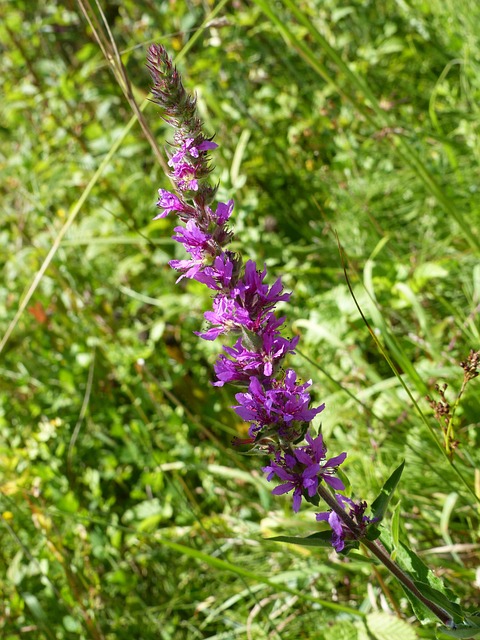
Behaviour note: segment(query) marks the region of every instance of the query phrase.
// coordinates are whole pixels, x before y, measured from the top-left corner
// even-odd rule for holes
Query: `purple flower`
[[[257,268],[255,262],[251,261],[246,262],[244,276],[232,291],[232,296],[236,297],[245,309],[249,311],[252,321],[255,321],[255,329],[258,330],[261,324],[265,319],[265,314],[274,307],[277,302],[282,301],[288,301],[291,294],[287,293],[283,293],[283,288],[280,277],[270,288],[266,285],[262,283],[267,273],[266,266],[261,273]]]
[[[282,337],[277,331],[271,332],[266,331],[261,334],[262,340],[262,361],[264,365],[263,370],[263,374],[268,377],[274,375],[279,364],[285,357],[289,353],[294,353],[294,350],[299,341],[299,335],[290,340]]]
[[[212,232],[212,236],[214,241],[218,247],[222,247],[226,245],[231,241],[233,234],[225,225],[233,210],[235,201],[231,200],[227,203],[219,202],[215,214],[209,206],[205,207],[206,213],[207,211],[210,227],[215,226]]]
[[[213,265],[206,265],[205,261],[205,257],[200,250],[200,246],[208,235],[198,230],[199,233],[192,231],[194,239],[188,240],[191,244],[189,250],[193,259],[189,260],[173,260],[169,262],[170,267],[183,272],[176,282],[178,282],[185,277],[196,280],[204,284],[211,289],[219,291],[227,288],[230,282],[233,277],[237,267],[235,263],[231,258],[229,252],[224,253],[214,259]],[[227,325],[223,327],[223,331],[219,331],[217,335],[232,329],[235,326],[230,327],[227,321]],[[183,232],[187,231],[182,227],[178,227],[179,233],[183,233],[182,237],[190,237]],[[199,245],[198,249],[193,246],[195,239],[197,239]],[[214,299],[214,307],[217,306]],[[208,318],[213,319],[209,314]],[[236,305],[232,300],[232,305]],[[198,251],[198,257],[196,254],[197,249]],[[219,315],[222,312],[218,310]],[[181,238],[179,241],[184,242]]]
[[[250,362],[239,360],[246,352],[242,345],[242,340],[240,337],[233,347],[224,347],[228,354],[234,356],[238,353],[238,358],[230,359],[221,353],[214,366],[214,368],[217,380],[211,384],[220,387],[227,383],[248,382],[252,374],[255,373],[259,365],[259,355],[255,352]]]
[[[307,446],[295,447],[291,453],[277,454],[270,464],[262,469],[267,475],[267,480],[271,481],[275,475],[284,482],[273,489],[272,494],[279,495],[289,492],[293,490],[293,509],[296,513],[300,508],[302,496],[306,492],[309,497],[313,497],[317,491],[319,482],[323,480],[335,488],[344,487],[339,478],[334,478],[333,474],[338,466],[343,462],[347,454],[342,452],[339,456],[326,460],[326,450],[321,433],[315,439],[307,432],[306,436]]]
[[[166,217],[169,213],[174,212],[184,212],[189,210],[194,211],[192,208],[187,206],[183,203],[180,200],[176,195],[163,189],[159,189],[159,199],[156,204],[157,207],[165,209],[164,211],[156,216],[153,220]]]
[[[173,260],[169,261],[169,266],[174,269],[181,271],[182,273],[176,281],[177,283],[184,278],[195,279],[199,279],[201,273],[204,266],[203,259],[193,259],[191,260]]]
[[[331,544],[339,554],[344,548],[345,544],[345,533],[343,524],[341,520],[337,514],[333,511],[329,512],[325,512],[316,514],[316,519],[319,521],[323,520],[327,521],[330,526],[332,530]]]
[[[198,191],[198,186],[197,171],[195,167],[187,162],[182,162],[174,166],[173,176],[180,190],[184,191],[189,190],[194,191]]]
[[[317,521],[327,521],[332,530],[332,536],[331,543],[338,553],[344,549],[345,545],[345,540],[351,539],[355,539],[364,535],[369,524],[374,523],[377,519],[363,515],[367,507],[367,502],[356,503],[347,497],[336,494],[337,501],[344,510],[348,506],[348,514],[354,521],[360,534],[358,537],[351,530],[334,511],[324,512],[315,514]]]
[[[210,140],[204,140],[197,146],[197,150],[199,151],[203,151],[212,150],[216,148],[218,148],[218,144]],[[191,151],[191,155],[195,157],[198,157],[198,152],[196,155],[192,152]]]
[[[233,330],[237,330],[243,326],[248,328],[252,324],[250,320],[248,312],[240,306],[232,299],[224,295],[217,295],[213,301],[213,311],[207,311],[204,315],[205,319],[210,322],[213,326],[205,332],[201,333],[196,332],[196,335],[207,340],[214,340],[220,335]]]
[[[211,254],[212,250],[209,245],[211,239],[211,235],[203,232],[197,225],[195,221],[192,219],[187,221],[186,227],[175,227],[174,230],[177,233],[172,238],[185,246],[186,251],[190,252],[193,259],[201,259],[207,251]]]
[[[230,252],[225,252],[216,257],[212,266],[206,266],[203,272],[202,277],[197,279],[211,289],[221,291],[228,291],[233,278],[237,269],[238,263]]]
[[[273,461],[268,466],[261,468],[267,474],[267,480],[271,480],[275,475],[285,482],[279,485],[272,490],[272,494],[277,495],[281,495],[289,492],[293,490],[293,508],[294,512],[298,512],[300,508],[303,494],[305,492],[311,497],[315,496],[318,486],[318,464],[303,468],[303,470],[298,472],[289,469],[294,469],[297,465],[297,460],[289,454],[284,454],[282,466]]]
[[[266,391],[260,382],[256,377],[252,376],[250,380],[249,388],[248,392],[236,394],[235,398],[239,403],[239,405],[232,407],[239,416],[244,420],[253,422],[258,431],[261,427],[270,425],[278,422],[279,415],[273,406],[274,397],[271,392]]]
[[[214,213],[209,207],[208,210],[211,215],[215,220],[218,225],[223,226],[230,217],[234,207],[234,202],[231,198],[226,204],[221,202],[218,203],[216,212]]]
[[[184,158],[188,153],[195,158],[199,158],[199,151],[204,151],[214,149],[219,146],[215,143],[206,139],[196,146],[194,144],[194,138],[186,138],[181,144],[180,149],[172,156],[168,162],[168,165],[175,168]]]

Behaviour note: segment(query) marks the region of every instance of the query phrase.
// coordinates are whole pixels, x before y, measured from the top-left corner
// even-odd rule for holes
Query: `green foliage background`
[[[194,337],[210,304],[208,291],[193,282],[177,284],[167,261],[181,254],[170,238],[175,220],[153,221],[157,188],[170,186],[150,146],[132,112],[76,1],[13,1],[0,4],[0,63],[3,86],[0,163],[2,197],[0,323],[4,339],[0,371],[0,627],[2,638],[69,639],[364,638],[366,621],[372,638],[434,637],[434,628],[405,626],[412,612],[402,590],[380,569],[357,557],[346,560],[328,551],[268,542],[273,535],[306,535],[319,529],[310,507],[293,517],[290,500],[272,497],[260,470],[263,460],[244,456],[229,443],[248,429],[230,410],[233,394],[210,386],[217,347]],[[322,428],[332,455],[348,450],[346,470],[354,497],[372,500],[394,467],[407,459],[393,520],[401,535],[448,584],[467,608],[478,605],[479,408],[478,380],[471,382],[456,412],[455,436],[459,443],[453,468],[442,451],[443,436],[425,397],[446,381],[451,403],[462,382],[461,360],[479,346],[480,278],[479,188],[480,6],[472,0],[237,2],[127,0],[101,3],[139,105],[147,95],[151,81],[144,66],[147,44],[158,41],[176,54],[188,88],[196,92],[205,127],[221,146],[213,155],[220,199],[235,198],[236,250],[268,267],[272,280],[280,275],[293,296],[287,310],[291,333],[302,334],[301,348],[291,364],[314,382],[315,401],[326,402]],[[345,252],[351,286],[366,318],[398,369],[396,377],[366,327],[348,289],[335,233]],[[162,148],[170,134],[153,104],[144,109],[145,122]],[[59,247],[37,285],[31,285],[52,247]],[[64,237],[61,229],[77,206],[78,214]],[[426,420],[413,408],[412,397],[418,402]],[[15,315],[26,296],[25,312]]]

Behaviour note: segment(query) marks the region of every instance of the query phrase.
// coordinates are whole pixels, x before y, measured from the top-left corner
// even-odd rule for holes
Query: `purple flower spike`
[[[285,292],[280,277],[270,286],[265,283],[267,268],[258,269],[256,263],[250,260],[243,266],[241,256],[226,248],[234,237],[229,225],[235,201],[214,203],[217,189],[207,179],[211,171],[208,152],[219,146],[204,134],[201,120],[197,115],[195,98],[186,92],[179,74],[164,47],[152,44],[148,54],[148,66],[153,80],[152,97],[162,109],[162,118],[175,129],[168,160],[175,193],[160,189],[157,205],[162,211],[155,219],[175,213],[184,225],[175,227],[174,239],[181,244],[190,255],[189,259],[169,261],[170,266],[180,272],[177,282],[186,277],[205,284],[213,293],[213,309],[203,314],[209,326],[197,335],[206,340],[213,340],[230,332],[236,335],[233,346],[225,346],[215,365],[216,386],[232,383],[243,387],[243,392],[235,394],[237,405],[233,407],[238,416],[250,423],[249,438],[237,441],[273,457],[264,469],[269,481],[276,477],[280,482],[271,492],[278,495],[292,492],[294,512],[300,509],[302,497],[315,502],[319,484],[323,481],[335,490],[344,490],[344,486],[337,474],[337,468],[345,460],[346,452],[328,459],[322,436],[312,437],[308,431],[310,421],[323,410],[325,404],[311,408],[310,381],[300,384],[293,369],[282,370],[282,364],[286,356],[294,352],[299,338],[288,339],[283,337],[280,331],[285,319],[276,317],[276,303],[287,302],[292,294]],[[317,520],[328,520],[333,531],[332,542],[337,550],[342,550],[348,533],[335,513],[317,514]],[[369,520],[363,516],[364,507],[339,496],[339,504],[348,506],[359,527],[368,524]]]
[[[168,161],[173,170],[172,176],[176,184],[177,189],[181,192],[193,191],[198,195],[205,205],[209,203],[213,196],[215,190],[203,180],[210,172],[207,151],[215,149],[218,145],[205,136],[202,127],[202,122],[196,112],[196,99],[186,91],[179,74],[166,50],[163,46],[154,44],[150,46],[147,58],[148,66],[153,82],[152,92],[154,101],[162,108],[162,118],[175,129],[173,152]]]

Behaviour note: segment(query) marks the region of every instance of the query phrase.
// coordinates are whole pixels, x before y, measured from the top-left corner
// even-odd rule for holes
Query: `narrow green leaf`
[[[377,518],[377,522],[379,522],[385,517],[386,510],[401,477],[405,464],[404,460],[394,471],[384,484],[378,497],[373,502],[371,506],[372,512],[375,518]]]
[[[267,539],[270,541],[284,542],[310,547],[332,547],[331,539],[332,535],[331,531],[322,531],[305,537],[301,537],[279,536]],[[346,540],[344,548],[340,553],[345,556],[350,550],[359,548],[359,543],[353,540]]]
[[[331,531],[322,531],[305,537],[283,536],[277,536],[272,538],[268,538],[269,541],[282,542],[304,546],[313,547],[331,547]]]
[[[393,511],[391,522],[392,548],[391,556],[393,560],[395,560],[399,543],[400,521],[400,509],[402,503],[398,502],[395,507]]]
[[[47,622],[47,618],[46,614],[36,596],[27,592],[23,592],[22,596],[28,608],[34,617],[38,622],[43,623]]]

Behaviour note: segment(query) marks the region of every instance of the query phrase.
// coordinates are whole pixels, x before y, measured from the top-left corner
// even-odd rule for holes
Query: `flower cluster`
[[[334,490],[344,490],[344,486],[336,474],[337,467],[345,460],[346,452],[328,460],[322,435],[312,436],[310,421],[324,409],[324,404],[311,408],[310,381],[301,384],[294,369],[282,370],[282,363],[286,356],[293,353],[299,337],[287,338],[280,332],[286,318],[278,318],[275,312],[277,303],[289,301],[291,293],[285,292],[280,277],[270,286],[265,283],[267,267],[259,268],[251,259],[243,265],[241,258],[227,248],[233,236],[228,226],[234,206],[233,200],[211,207],[215,192],[206,179],[210,172],[208,153],[218,146],[203,134],[201,122],[196,114],[195,100],[185,91],[178,73],[163,47],[153,44],[148,53],[148,66],[152,75],[154,101],[163,108],[165,120],[175,128],[174,140],[169,155],[170,177],[175,187],[175,193],[160,189],[157,205],[161,211],[157,219],[174,213],[185,225],[175,227],[174,239],[181,244],[189,255],[188,259],[172,260],[169,265],[179,272],[179,279],[188,278],[201,282],[214,292],[212,309],[204,314],[209,326],[197,336],[208,341],[232,333],[236,337],[233,346],[225,346],[214,367],[215,374],[214,387],[232,383],[245,389],[236,394],[235,412],[250,425],[248,443],[272,457],[269,464],[263,468],[268,480],[279,478],[280,484],[272,491],[276,495],[293,492],[293,511],[299,511],[302,498],[313,499],[322,480]],[[339,527],[336,522],[334,530],[340,539]]]

